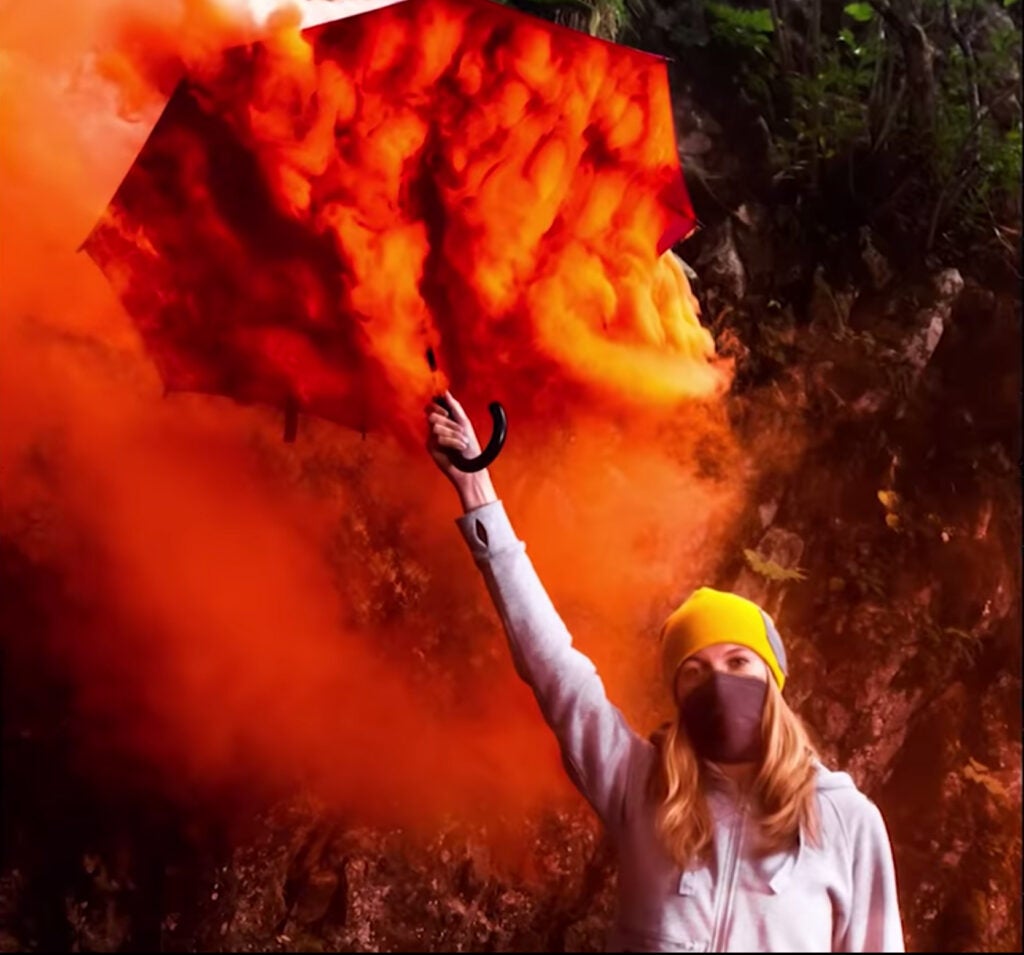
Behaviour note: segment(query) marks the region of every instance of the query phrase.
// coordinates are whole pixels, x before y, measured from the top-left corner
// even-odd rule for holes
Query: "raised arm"
[[[456,521],[482,574],[506,632],[517,673],[531,686],[545,719],[556,734],[569,775],[605,823],[614,830],[622,814],[625,792],[632,764],[649,744],[631,730],[620,711],[608,701],[602,682],[591,660],[572,646],[571,636],[548,596],[507,517],[487,471],[466,475],[452,466],[443,451],[450,447],[471,456],[479,453],[479,445],[469,419],[457,401],[447,394],[455,419],[451,420],[438,404],[428,409],[429,430],[428,451],[458,491],[464,514]]]

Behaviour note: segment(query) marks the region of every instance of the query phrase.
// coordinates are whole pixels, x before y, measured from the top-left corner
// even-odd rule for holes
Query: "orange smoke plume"
[[[420,344],[433,336],[443,366],[473,414],[491,396],[507,402],[514,431],[494,470],[499,490],[579,645],[594,656],[615,699],[642,722],[653,714],[654,641],[660,617],[707,571],[741,502],[736,450],[715,404],[681,400],[720,391],[729,373],[714,358],[678,262],[657,252],[669,216],[650,193],[597,166],[581,177],[580,126],[544,126],[550,115],[523,107],[579,97],[616,148],[640,150],[653,120],[608,84],[610,52],[597,54],[584,87],[561,86],[540,25],[508,46],[521,81],[498,83],[484,60],[466,3],[409,3],[388,13],[391,33],[322,50],[315,43],[335,27],[301,35],[291,13],[266,26],[246,8],[198,3],[62,3],[0,5],[0,124],[0,219],[4,224],[0,367],[0,532],[38,566],[58,569],[65,586],[45,648],[74,689],[76,738],[97,772],[139,770],[170,788],[244,786],[259,791],[300,781],[345,810],[407,823],[451,812],[485,816],[565,798],[568,792],[553,743],[509,664],[494,612],[451,523],[456,502],[427,459],[398,439],[414,430],[429,377]],[[171,274],[152,239],[112,211],[94,237],[109,253],[106,278],[77,248],[105,209],[184,72],[198,78],[242,76],[255,96],[224,117],[249,154],[275,216],[303,227],[290,234],[344,265],[340,300],[360,316],[356,355],[381,374],[371,391],[386,427],[365,437],[311,417],[297,445],[283,445],[276,413],[221,397],[164,393],[168,364],[129,312],[171,292],[229,311],[236,306],[217,285],[253,263],[210,197],[201,148],[186,145],[190,214],[176,220],[174,206],[146,210],[161,238],[217,237],[216,256],[192,273]],[[444,234],[433,236],[415,205],[402,206],[405,166],[396,153],[425,135],[415,110],[398,105],[371,130],[374,71],[400,64],[411,88],[426,92],[459,55],[455,79],[476,91],[464,113],[446,118],[447,149],[432,198],[446,210]],[[301,308],[304,331],[336,321],[339,301],[322,282],[315,255],[298,254],[248,275],[252,303]],[[301,382],[311,411],[366,395],[334,366]],[[556,210],[569,204],[583,223],[611,216],[615,229],[570,235]],[[719,448],[719,479],[697,479],[691,466],[695,446]],[[287,370],[289,352],[262,348],[258,326],[237,342]],[[240,73],[226,74],[220,51],[259,36],[263,44],[231,55]],[[344,81],[343,63],[370,49],[359,85]],[[347,115],[349,149],[334,149],[333,129]]]

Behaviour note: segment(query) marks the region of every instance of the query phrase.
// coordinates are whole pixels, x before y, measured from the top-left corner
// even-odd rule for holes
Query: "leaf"
[[[769,8],[756,8],[751,10],[734,8],[725,3],[711,1],[706,4],[706,10],[721,24],[735,33],[737,40],[745,34],[771,34],[775,31]]]
[[[844,11],[850,18],[860,23],[865,23],[871,20],[874,15],[874,11],[870,4],[865,2],[856,2],[845,5]]]
[[[838,34],[838,38],[854,51],[857,52],[857,42],[851,30],[847,27],[843,27]]]
[[[1007,798],[1009,794],[1006,789],[997,779],[993,777],[989,768],[972,757],[969,757],[968,762],[962,771],[964,778],[978,783],[985,787],[989,793],[996,797]]]
[[[897,531],[901,529],[901,523],[899,515],[891,512],[886,514],[885,521],[886,525],[892,530]]]
[[[897,509],[900,502],[899,495],[895,492],[887,490],[878,490],[877,495],[878,499],[886,509],[888,511],[893,511]]]
[[[802,581],[806,579],[806,574],[801,568],[785,568],[752,549],[743,549],[744,556],[751,570],[770,580],[779,581]]]

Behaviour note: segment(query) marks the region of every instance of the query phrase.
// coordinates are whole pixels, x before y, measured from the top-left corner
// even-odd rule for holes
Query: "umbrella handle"
[[[469,459],[465,458],[461,453],[452,449],[445,449],[445,454],[457,469],[466,473],[478,472],[489,466],[497,457],[504,445],[507,434],[507,416],[502,405],[495,400],[488,405],[492,420],[492,432],[489,440],[479,456]],[[450,418],[455,419],[450,405],[443,396],[435,396],[434,400],[444,408]]]

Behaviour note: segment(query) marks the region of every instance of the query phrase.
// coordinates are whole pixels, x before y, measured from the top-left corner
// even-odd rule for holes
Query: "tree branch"
[[[902,38],[909,28],[909,22],[896,13],[888,0],[868,0],[869,3],[890,27]]]
[[[776,42],[778,47],[781,67],[784,74],[793,72],[793,62],[791,49],[785,23],[781,13],[779,0],[769,0],[769,9],[772,20]]]
[[[935,111],[936,83],[933,69],[934,49],[920,21],[908,4],[897,7],[894,0],[867,0],[890,27],[899,39],[906,71],[908,89],[910,93],[911,123],[926,149],[932,135]]]
[[[977,80],[976,61],[973,49],[967,38],[960,28],[957,14],[950,0],[943,0],[944,12],[947,26],[963,54],[969,113],[972,124],[976,122],[979,112],[980,100]]]

